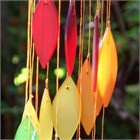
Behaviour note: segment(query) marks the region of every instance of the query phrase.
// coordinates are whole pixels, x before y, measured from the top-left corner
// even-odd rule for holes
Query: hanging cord
[[[57,69],[56,82],[56,95],[58,93],[59,83],[58,75],[59,63],[59,59],[60,45],[60,31],[58,37],[57,51]],[[56,126],[55,139],[57,140],[58,138],[57,128],[58,124],[57,116],[58,112],[58,96],[56,96],[56,119],[55,117],[56,122]],[[61,12],[61,0],[59,0],[59,7],[58,5],[59,9],[58,7],[59,14],[58,17],[59,15],[58,19],[59,25],[59,30],[60,28],[60,23],[61,25],[60,20],[61,14],[60,16]]]
[[[95,140],[96,134],[96,111],[97,97],[97,92],[93,93],[95,94],[95,99],[94,112],[94,125],[92,131],[92,139]],[[100,7],[100,0],[97,0],[96,2],[97,4],[96,9],[95,18],[97,15],[99,19]],[[97,89],[96,88],[96,90],[97,90]]]
[[[29,80],[29,70],[28,72],[29,68],[29,61],[30,47],[30,29],[31,15],[31,1],[29,0],[28,3],[28,20],[27,35],[27,55],[26,68],[28,73],[27,74],[26,82],[25,89],[25,104],[27,102],[28,98],[28,94]]]
[[[39,76],[38,78],[39,74],[39,60],[37,56],[36,63],[36,87],[35,100],[35,108],[37,115],[38,113],[38,84]]]
[[[107,2],[106,6],[107,4],[106,9],[106,26],[109,27],[110,27],[110,16],[111,4],[111,0],[107,0]]]
[[[82,73],[81,69],[82,65],[81,67],[82,63],[82,38],[83,36],[82,31],[83,27],[82,29],[83,17],[83,6],[84,8],[83,4],[83,0],[81,0],[80,3],[80,26],[79,37],[80,35],[79,40],[79,63],[78,74],[79,76],[77,77],[80,77],[79,81],[80,83],[79,84],[80,88],[79,86],[80,90],[79,93],[80,91],[80,103],[79,101],[80,111],[81,109],[81,82],[82,80],[81,79],[82,77],[80,73]],[[80,122],[80,118],[79,119],[79,125],[78,126],[76,139],[79,139],[77,140],[81,139],[81,135],[80,131],[81,129]],[[80,114],[78,115],[80,116]]]
[[[105,109],[103,105],[103,109],[102,122],[102,130],[101,139],[103,140],[104,132],[104,122],[105,110]]]
[[[90,63],[90,43],[91,31],[90,27],[91,19],[91,0],[89,0],[89,24],[88,37],[88,51],[87,58],[89,61]]]
[[[82,0],[80,0],[80,25],[79,38],[79,62],[78,75],[80,72],[81,58],[80,60],[81,56],[81,52],[82,40],[82,23],[83,19],[82,18],[83,15],[82,10],[83,9]]]
[[[46,85],[45,88],[48,89],[48,85],[49,77],[49,63],[48,61],[47,67],[46,78],[46,82],[45,80]]]
[[[30,63],[30,76],[29,91],[29,99],[30,97],[32,102],[32,96],[33,98],[32,91],[32,85],[33,81],[32,77],[33,79],[33,74],[34,60],[34,46],[32,38],[32,29],[30,26],[30,56],[29,57],[30,61],[29,59]],[[30,24],[32,22],[33,14],[34,10],[33,12],[34,8],[34,3],[35,2],[31,1],[31,19]],[[30,25],[31,27],[31,24]]]
[[[85,0],[83,0],[83,12],[82,25],[82,38],[81,43],[82,41],[81,46],[81,72],[82,70],[83,58],[83,54],[84,40],[84,26],[85,12]]]
[[[93,93],[95,94],[95,99],[94,112],[94,125],[92,139],[96,140],[95,139],[96,133],[96,110],[97,98],[97,92]]]
[[[104,0],[102,0],[102,4],[101,15],[101,28],[100,37],[102,40],[103,36],[103,18],[104,6]]]

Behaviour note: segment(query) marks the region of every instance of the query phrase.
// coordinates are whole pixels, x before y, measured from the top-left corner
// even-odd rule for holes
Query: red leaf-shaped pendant
[[[47,64],[51,58],[56,47],[58,36],[59,29],[58,16],[57,10],[55,6],[55,4],[53,0],[40,0],[38,3],[37,8],[36,6],[35,12],[33,16],[32,25],[33,34],[33,38],[35,46],[35,49],[38,57],[41,64],[42,68],[45,68]]]
[[[68,74],[68,76],[71,76],[72,74],[73,69],[75,60],[76,50],[77,34],[77,30],[76,15],[76,11],[75,4],[73,0],[71,0],[71,2],[69,8],[67,17],[66,21],[65,34],[65,48],[66,62],[66,66]]]
[[[99,19],[97,15],[96,14],[94,21],[94,32],[93,41],[93,45],[92,60],[92,67],[93,81],[93,89],[94,93],[96,90],[97,80],[97,76],[98,62],[98,53],[99,39],[98,32],[99,34]]]

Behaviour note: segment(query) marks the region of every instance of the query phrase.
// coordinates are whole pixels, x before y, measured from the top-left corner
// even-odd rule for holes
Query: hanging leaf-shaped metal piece
[[[23,139],[28,140],[39,140],[39,137],[37,132],[34,128],[29,118],[28,117],[27,115],[21,122],[21,124],[19,126],[15,136],[14,140],[19,140]]]
[[[74,66],[76,51],[77,34],[77,28],[76,15],[76,11],[75,4],[73,0],[71,0],[69,8],[67,17],[66,21],[65,34],[65,50],[66,62],[66,66],[69,77],[70,75],[71,77],[72,73]]]
[[[63,140],[68,140],[72,139],[73,136],[78,126],[78,124],[80,120],[81,109],[80,102],[80,98],[78,90],[75,84],[71,78],[72,77],[67,77],[61,86],[59,90],[54,99],[52,107],[52,114],[53,124],[55,129],[58,134],[58,137]]]
[[[42,99],[40,110],[39,120],[40,130],[40,140],[52,140],[53,125],[52,122],[52,113],[51,102],[49,94],[48,89],[45,88]]]
[[[25,107],[21,123],[19,126],[15,136],[15,140],[20,140],[24,138],[24,139],[31,140],[31,139],[34,140],[39,140],[39,125],[36,113],[33,106],[32,105],[31,101],[29,100],[25,105]]]
[[[58,36],[59,29],[58,16],[57,10],[55,6],[55,4],[53,0],[39,0],[38,4],[35,10],[35,12],[33,16],[32,25],[33,38],[35,46],[36,53],[38,57],[41,64],[42,68],[45,68],[47,64],[51,58],[56,47]]]
[[[113,91],[115,86],[117,75],[118,65],[118,61],[116,48],[112,33],[110,27],[107,27],[105,33],[105,37],[103,41],[103,45],[101,49],[99,58],[98,75],[98,83],[99,91],[101,95],[104,107],[107,107],[111,99]]]
[[[93,92],[94,100],[96,103],[96,105],[94,109],[96,113],[95,112],[96,116],[98,116],[101,110],[103,104],[101,96],[99,92],[98,86],[97,84],[97,88],[96,92]]]
[[[89,135],[91,131],[94,126],[94,123],[96,119],[96,117],[99,113],[101,109],[102,105],[102,100],[99,100],[100,98],[99,92],[95,92],[93,93],[92,75],[92,69],[90,64],[87,58],[84,62],[84,63],[82,67],[82,73],[80,73],[78,79],[77,86],[81,95],[81,108],[82,106],[81,111],[82,109],[81,116],[81,121],[87,135]],[[97,93],[96,106],[96,111],[95,108],[95,96]],[[80,89],[81,87],[81,91]]]
[[[92,72],[93,76],[92,74],[93,78],[93,89],[94,93],[96,90],[97,82],[97,78],[98,64],[98,54],[99,40],[99,34],[98,36],[99,32],[99,20],[98,15],[96,15],[94,21],[94,30],[93,43],[92,58]]]

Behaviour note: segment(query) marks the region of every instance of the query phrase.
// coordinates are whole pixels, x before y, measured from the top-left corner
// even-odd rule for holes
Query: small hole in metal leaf
[[[69,86],[67,86],[66,89],[69,90]]]
[[[45,4],[46,8],[48,5],[47,1]]]

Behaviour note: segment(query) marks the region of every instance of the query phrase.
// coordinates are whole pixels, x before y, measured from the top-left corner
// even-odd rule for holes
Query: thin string
[[[82,41],[81,46],[81,72],[82,70],[83,58],[83,54],[84,40],[84,26],[85,12],[85,0],[83,0],[83,11],[82,24],[82,38],[81,43]]]
[[[30,52],[29,54],[30,48],[29,49],[30,45],[30,26],[31,16],[30,18],[31,14],[31,1],[29,0],[28,3],[28,21],[27,34],[27,59],[26,63],[27,73],[28,71],[27,75],[25,89],[25,104],[27,102],[28,98],[28,94],[29,80],[29,71],[28,73],[29,67],[29,56]]]
[[[111,1],[109,0],[107,0],[106,15],[106,26],[109,27],[110,25],[110,13]]]
[[[95,94],[95,99],[94,112],[94,125],[93,138],[95,140],[96,132],[96,111],[97,99],[97,92],[93,93]]]
[[[104,0],[102,0],[102,4],[101,15],[101,29],[100,36],[102,40],[103,37],[103,18],[104,6]]]
[[[81,59],[80,61],[81,56],[81,52],[82,40],[82,20],[83,22],[82,15],[82,8],[83,10],[82,0],[80,2],[80,28],[79,35],[80,33],[79,38],[79,64],[78,73],[80,73],[80,69],[81,61],[80,63]]]
[[[103,140],[104,134],[104,121],[105,109],[103,105],[103,109],[102,122],[102,130],[101,139]]]
[[[39,72],[39,60],[37,56],[36,63],[36,88],[35,101],[35,109],[38,115],[38,84],[39,76],[38,78]]]
[[[99,10],[100,8],[100,0],[96,0],[97,5],[96,9]]]
[[[32,84],[33,70],[34,56],[34,49],[32,37],[32,29],[30,26],[30,34],[31,32],[30,37],[30,56],[29,57],[30,61],[29,59],[30,63],[30,79],[29,92],[29,98],[31,98],[31,101],[33,96],[32,93]],[[32,21],[33,15],[33,10],[31,9],[32,10],[31,13],[31,21],[30,22]],[[33,3],[33,2],[32,0],[31,5],[32,6]],[[34,7],[31,7],[32,9]],[[31,25],[32,24],[30,24],[30,25]]]
[[[90,43],[91,31],[90,27],[91,19],[91,0],[89,0],[89,24],[88,37],[88,51],[87,58],[89,61],[90,63]]]
[[[48,89],[48,85],[49,77],[49,61],[47,65],[47,66],[46,79],[46,89]]]
[[[81,0],[80,3],[80,28],[79,35],[80,33],[79,37],[80,35],[79,40],[79,64],[78,73],[80,78],[79,83],[80,81],[80,88],[79,86],[80,90],[80,100],[79,104],[80,106],[81,107],[81,74],[80,73],[81,69],[81,65],[82,61],[81,63],[82,59],[81,61],[82,51],[82,30],[83,16],[83,12],[82,14],[83,9],[83,5],[82,1],[84,0]],[[81,133],[80,132],[81,128],[80,123],[80,117],[79,119],[79,123],[77,131],[77,136],[79,136],[75,139],[81,139],[80,136],[81,138]],[[80,108],[80,110],[82,109]]]
[[[58,37],[57,51],[57,69],[56,82],[56,94],[57,96],[59,85],[58,73],[59,65],[59,59],[60,45],[60,31]],[[57,97],[56,100],[56,119],[55,117],[56,122],[56,126],[55,139],[59,138],[58,137],[57,128],[58,124],[57,120],[58,122],[57,118],[58,110],[58,96],[55,97]],[[58,17],[59,27],[60,29],[60,20],[61,14],[60,16],[61,12],[61,0],[59,0],[59,7],[58,5],[59,9],[58,7],[59,14]]]
[[[96,132],[96,111],[97,97],[97,92],[93,93],[95,94],[95,99],[94,112],[94,125],[92,129],[92,139],[95,140]],[[99,18],[100,5],[99,6],[100,0],[95,1],[97,2],[97,4],[95,16],[98,16]]]
[[[108,18],[110,21],[110,17],[111,5],[111,0],[109,0],[109,4],[107,5],[109,5]]]

